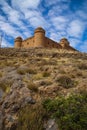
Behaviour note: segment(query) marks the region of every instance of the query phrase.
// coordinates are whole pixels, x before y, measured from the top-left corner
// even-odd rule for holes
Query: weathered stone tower
[[[68,47],[69,47],[69,43],[70,44],[68,40],[66,38],[62,38],[60,41],[60,44],[63,48]]]
[[[17,37],[15,40],[15,48],[20,48],[22,44],[22,38],[21,37]]]
[[[40,46],[38,47],[44,47],[44,44],[46,43],[44,43],[46,39],[45,38],[45,30],[43,28],[39,27],[34,31],[34,39],[35,43],[34,41],[34,47]]]

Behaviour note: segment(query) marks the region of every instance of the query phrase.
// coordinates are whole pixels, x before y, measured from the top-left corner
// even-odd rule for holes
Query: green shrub
[[[59,77],[56,81],[60,83],[60,85],[64,87],[64,88],[68,88],[67,89],[75,86],[76,85],[74,81],[74,79],[73,81],[70,77],[66,76],[63,76]]]
[[[62,97],[54,99],[47,99],[43,102],[43,106],[46,110],[48,114],[49,117],[51,117],[55,118],[58,124],[60,130],[87,130],[87,92],[83,92],[81,93],[77,93],[79,94],[72,95],[67,98],[66,99]]]

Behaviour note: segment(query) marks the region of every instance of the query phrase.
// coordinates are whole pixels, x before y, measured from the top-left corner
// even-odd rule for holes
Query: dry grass
[[[2,71],[1,73],[0,71],[0,77],[4,76],[3,75]]]
[[[43,74],[38,72],[38,73],[33,76],[32,79],[34,80],[38,80],[43,79]]]
[[[29,81],[27,85],[28,88],[34,92],[38,92],[38,87],[34,82],[30,81]]]
[[[18,68],[17,71],[17,73],[21,75],[25,75],[27,73],[32,74],[36,74],[37,73],[35,69],[25,68]]]
[[[23,86],[29,88],[30,95],[34,100],[35,98],[36,103],[28,106],[26,106],[20,110],[19,109],[18,116],[18,129],[16,130],[25,130],[29,129],[30,130],[42,130],[43,128],[43,122],[45,117],[46,119],[47,115],[43,116],[44,112],[40,105],[39,107],[37,104],[42,102],[42,99],[47,98],[53,99],[57,99],[62,95],[63,95],[65,99],[72,93],[76,93],[77,94],[79,90],[87,90],[87,54],[85,54],[77,52],[70,52],[65,50],[51,49],[42,49],[44,48],[36,49],[38,48],[34,49],[30,48],[32,49],[0,49],[0,89],[2,89],[5,93],[10,94],[14,94],[14,92],[8,93],[9,92],[12,85],[13,84],[9,82],[11,81],[16,82],[16,83],[20,81],[26,86]],[[20,89],[23,89],[19,85],[17,90],[15,86],[15,90],[20,91]],[[25,96],[28,96],[24,92],[27,92],[25,91],[23,92]],[[55,109],[51,112],[55,112]],[[5,111],[8,112],[9,109]],[[58,102],[56,102],[57,104],[58,106]],[[55,108],[55,104],[53,107]],[[49,110],[49,105],[48,108]],[[14,117],[13,113],[12,114]]]
[[[86,81],[87,75],[87,58],[86,54],[75,52],[63,50],[51,49],[53,50],[47,49],[20,49],[5,49],[1,51],[0,52],[0,67],[2,70],[0,73],[0,78],[4,77],[5,75],[9,76],[9,73],[7,69],[5,70],[3,70],[7,67],[15,67],[15,70],[16,68],[18,74],[23,77],[22,81],[24,81],[27,85],[30,80],[31,80],[34,82],[39,82],[42,80],[41,84],[37,84],[39,85],[38,87],[42,86],[40,85],[47,86],[52,84],[54,85],[56,81],[55,82],[56,77],[64,77],[65,75],[68,77],[68,81],[72,82],[70,81],[70,79],[73,81],[79,81],[78,85],[75,87],[79,88],[79,86],[82,87],[87,83]],[[23,68],[22,68],[19,66],[27,66]],[[32,86],[36,85],[32,83],[31,86]],[[72,85],[69,87],[73,88]],[[82,81],[85,79],[85,82]],[[2,73],[3,71],[3,75]],[[66,84],[65,82],[64,84]],[[64,78],[63,79],[64,81]]]
[[[4,92],[8,93],[10,90],[12,83],[13,82],[7,81],[3,81],[5,82],[0,82],[0,87]]]

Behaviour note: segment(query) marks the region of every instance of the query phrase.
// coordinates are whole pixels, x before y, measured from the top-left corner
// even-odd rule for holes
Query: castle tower
[[[60,45],[64,48],[67,48],[68,47],[70,43],[69,42],[66,38],[62,38],[60,41]]]
[[[22,38],[21,37],[17,37],[15,40],[15,48],[20,48],[22,45]]]
[[[44,47],[44,46],[45,42],[44,44],[45,40],[45,30],[43,28],[39,27],[34,31],[34,47]]]

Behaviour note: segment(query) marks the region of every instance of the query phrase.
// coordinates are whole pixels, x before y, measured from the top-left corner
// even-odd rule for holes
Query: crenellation
[[[28,38],[24,40],[20,37],[17,37],[14,42],[15,42],[15,43],[14,47],[17,48],[28,48],[37,47],[52,48],[64,49],[73,50],[77,50],[75,49],[72,47],[71,47],[69,42],[66,38],[62,38],[59,43],[45,36],[45,30],[41,27],[37,27],[39,28],[36,28],[34,32],[34,36]]]

